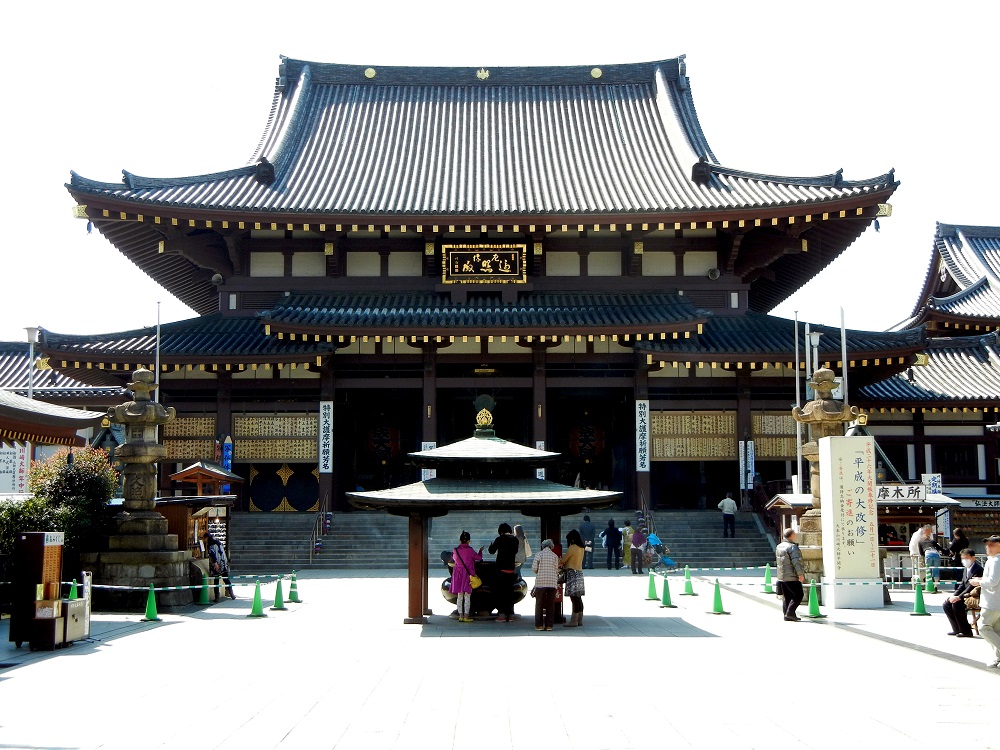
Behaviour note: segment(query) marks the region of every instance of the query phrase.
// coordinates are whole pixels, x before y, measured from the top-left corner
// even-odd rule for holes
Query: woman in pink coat
[[[469,543],[471,536],[466,530],[460,533],[460,543],[453,551],[454,565],[451,578],[451,592],[457,595],[458,615],[459,622],[472,623],[473,619],[471,615],[471,596],[473,590],[470,583],[470,575],[475,574],[475,562],[482,559],[482,546],[477,552],[470,547]]]

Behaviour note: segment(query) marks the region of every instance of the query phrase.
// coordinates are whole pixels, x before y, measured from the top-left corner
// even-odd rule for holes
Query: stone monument
[[[823,575],[821,495],[819,450],[819,441],[825,437],[845,435],[845,424],[856,420],[859,414],[857,407],[850,407],[833,398],[832,393],[837,385],[833,371],[827,368],[816,369],[809,384],[813,389],[815,398],[800,409],[796,406],[792,410],[792,416],[798,422],[808,426],[810,440],[802,445],[802,454],[810,463],[810,486],[812,497],[812,508],[800,518],[799,537],[806,579],[820,581]]]
[[[96,583],[146,589],[150,586],[185,586],[190,583],[189,570],[191,555],[187,550],[179,551],[177,534],[169,534],[167,519],[155,510],[157,486],[156,463],[166,457],[166,448],[158,442],[157,427],[174,419],[176,415],[174,408],[166,408],[151,399],[151,392],[156,388],[152,371],[140,368],[133,373],[133,381],[126,386],[133,394],[133,400],[109,409],[108,416],[111,421],[125,426],[126,442],[114,452],[116,460],[124,464],[123,510],[115,517],[117,532],[108,538],[108,551],[81,556],[84,567],[93,567]],[[161,606],[176,606],[190,603],[193,599],[191,590],[158,592],[157,600]],[[127,599],[130,604],[143,604],[147,595],[143,592],[131,592]],[[121,604],[126,596],[109,598]]]

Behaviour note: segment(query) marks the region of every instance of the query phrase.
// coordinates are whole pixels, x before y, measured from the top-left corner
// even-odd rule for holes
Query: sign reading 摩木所
[[[636,472],[649,472],[650,466],[649,441],[650,437],[649,426],[649,400],[636,400],[636,424],[635,428],[636,450]]]
[[[834,607],[882,606],[882,591],[876,586],[856,588],[873,588],[878,597],[848,592],[838,581],[880,579],[875,482],[875,449],[873,437],[824,437],[819,442],[823,558],[825,579],[830,585]]]
[[[876,500],[913,501],[921,502],[927,500],[927,487],[922,484],[918,485],[876,485]]]
[[[448,244],[442,246],[442,283],[526,283],[526,244]]]
[[[319,461],[318,469],[320,473],[328,474],[333,472],[332,462],[333,456],[332,438],[333,426],[333,401],[321,401],[319,412],[319,449],[318,453]]]

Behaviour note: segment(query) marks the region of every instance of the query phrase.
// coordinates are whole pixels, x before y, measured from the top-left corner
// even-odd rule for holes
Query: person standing
[[[723,523],[723,538],[729,537],[735,538],[735,515],[737,511],[737,506],[732,497],[731,492],[727,492],[726,497],[716,506],[722,511]]]
[[[558,583],[558,572],[559,558],[553,551],[554,542],[550,539],[545,539],[541,544],[541,549],[533,558],[532,569],[535,573],[535,584],[532,592],[535,599],[535,630],[540,631],[544,630],[549,631],[553,630],[555,599]]]
[[[518,542],[518,550],[515,556],[515,562],[518,573],[525,560],[533,554],[531,549],[530,544],[526,538],[522,524],[515,524],[513,528],[515,536]]]
[[[463,530],[460,535],[460,545],[453,550],[454,567],[452,571],[450,591],[457,596],[458,616],[458,622],[469,623],[473,622],[471,615],[471,599],[473,591],[470,581],[471,576],[475,573],[475,562],[482,559],[482,545],[478,551],[473,550],[469,544],[471,536],[468,532]]]
[[[596,530],[595,526],[591,521],[589,515],[584,515],[583,521],[579,527],[579,532],[584,544],[584,548],[583,569],[593,569],[593,546],[596,536]]]
[[[932,528],[929,524],[921,526],[912,534],[908,544],[913,570],[913,576],[914,580],[920,580],[920,571],[924,568],[925,562],[924,551],[931,538]]]
[[[622,537],[622,554],[624,567],[631,568],[631,543],[634,532],[630,521],[626,521],[623,527],[620,529]]]
[[[630,566],[633,574],[644,574],[643,567],[644,546],[647,540],[645,533],[646,529],[642,527],[632,535],[630,547],[631,561]]]
[[[949,552],[950,558],[949,565],[954,566],[961,565],[962,561],[961,554],[971,546],[964,532],[961,528],[955,528],[952,537],[952,541],[949,547]],[[967,577],[964,573],[960,574],[956,571],[949,571],[953,574],[948,577],[958,581],[965,581]]]
[[[805,573],[800,550],[796,540],[797,535],[794,529],[789,528],[784,530],[783,537],[784,541],[776,547],[777,576],[783,599],[783,612],[785,621],[799,621],[796,610],[803,598],[803,585]]]
[[[489,547],[489,552],[496,555],[496,589],[494,593],[498,614],[497,621],[513,622],[513,606],[514,588],[517,581],[516,566],[515,560],[519,545],[510,525],[506,523],[501,523],[498,528],[498,536]]]
[[[971,595],[976,588],[969,580],[983,575],[983,567],[976,561],[974,550],[966,549],[961,552],[961,562],[964,568],[962,580],[953,594],[946,599],[943,604],[943,609],[951,625],[951,631],[948,635],[971,638],[973,634],[967,616],[965,601],[965,597]]]
[[[585,552],[583,540],[579,531],[575,529],[568,532],[566,539],[568,550],[559,560],[559,564],[566,572],[565,593],[572,601],[572,611],[571,618],[565,623],[565,627],[573,627],[582,626],[583,604],[582,598],[585,594],[584,578],[582,570]]]
[[[987,561],[982,576],[970,579],[971,584],[981,586],[980,603],[981,612],[979,623],[980,636],[991,645],[994,652],[994,660],[986,665],[990,668],[1000,668],[1000,535],[993,535],[983,540],[986,546]]]
[[[620,567],[622,536],[622,532],[616,527],[614,519],[610,519],[607,528],[601,532],[600,536],[604,539],[607,552],[607,568],[616,570]],[[614,557],[614,568],[612,568],[612,557]]]
[[[221,578],[226,587],[226,594],[232,599],[236,599],[229,576],[229,565],[225,550],[221,542],[210,533],[206,532],[202,535],[206,545],[206,551],[208,555],[210,571],[213,577]]]

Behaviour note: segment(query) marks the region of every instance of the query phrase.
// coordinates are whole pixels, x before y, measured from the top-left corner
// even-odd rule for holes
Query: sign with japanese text
[[[635,428],[636,444],[636,472],[649,472],[650,468],[649,439],[649,400],[636,400],[636,424]]]
[[[931,474],[921,474],[921,483],[927,487],[927,492],[931,494],[943,494],[943,488],[942,475],[939,473],[933,473]]]
[[[27,486],[28,472],[27,452],[25,444],[18,445],[6,445],[0,446],[0,494],[24,494],[28,492]]]
[[[426,468],[421,468],[421,481],[427,481],[436,478],[436,469]],[[435,449],[437,446],[437,442],[425,442],[427,441],[421,443],[421,450],[426,451]]]
[[[546,471],[544,467],[536,467],[536,478],[543,481],[546,477],[545,473]],[[536,442],[535,448],[539,450],[545,450],[545,441],[540,440]]]
[[[922,484],[918,485],[876,485],[876,494],[877,500],[906,501],[924,502],[927,498],[927,488]]]
[[[1000,499],[993,497],[972,498],[968,497],[959,499],[960,507],[974,509],[993,509],[1000,510]]]
[[[329,474],[333,472],[333,401],[321,401],[319,411],[319,450],[318,454],[319,462],[318,470],[322,474]]]
[[[526,244],[453,244],[442,246],[443,273],[442,278],[443,283],[526,283]]]
[[[878,579],[880,575],[877,524],[874,439],[867,436],[822,438],[819,444],[824,568],[826,579]]]

